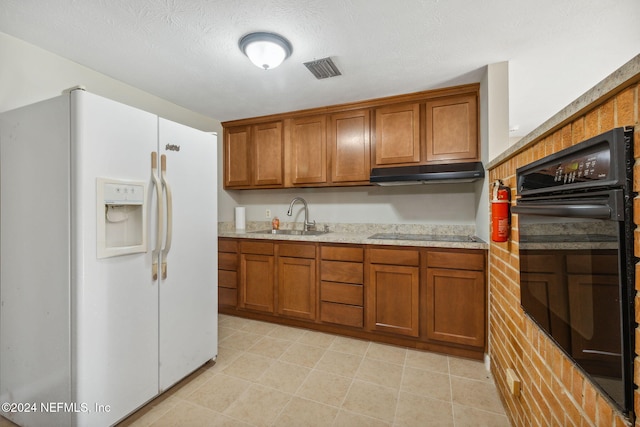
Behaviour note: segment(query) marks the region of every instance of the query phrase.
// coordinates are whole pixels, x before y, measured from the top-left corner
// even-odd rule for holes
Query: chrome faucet
[[[306,201],[301,197],[295,197],[291,202],[288,210],[287,213],[288,216],[292,216],[292,209],[294,204],[298,201],[302,202],[304,206],[304,211],[305,215],[304,222],[304,231],[308,231],[312,228],[315,228],[316,225],[315,220],[313,222],[309,222],[308,219],[308,206]]]

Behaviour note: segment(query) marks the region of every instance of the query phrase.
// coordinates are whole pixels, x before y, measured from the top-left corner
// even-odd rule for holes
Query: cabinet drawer
[[[363,327],[363,308],[358,306],[348,305],[329,302],[321,302],[321,321],[355,327]]]
[[[427,257],[427,263],[428,267],[481,271],[485,271],[485,259],[483,251],[470,252],[468,251],[462,252],[447,252],[429,251]]]
[[[356,262],[362,262],[364,257],[363,250],[362,248],[346,247],[326,246],[322,246],[321,251],[321,258],[324,260],[349,261]]]
[[[291,257],[302,258],[308,258],[312,259],[315,258],[315,245],[293,244],[278,244],[278,252],[279,256]]]
[[[376,264],[404,265],[411,266],[419,266],[419,251],[411,250],[381,249],[369,249],[369,263]]]
[[[238,242],[234,240],[220,239],[218,241],[218,251],[221,252],[229,252],[233,253],[237,252],[238,248]]]
[[[218,286],[226,288],[237,288],[237,271],[232,271],[222,270],[218,269]]]
[[[322,301],[333,302],[361,306],[363,305],[363,285],[356,285],[323,281],[321,283],[321,291],[320,295]]]
[[[243,241],[240,245],[241,252],[251,254],[274,255],[274,244],[269,242],[251,241]]]
[[[363,283],[363,263],[332,261],[322,261],[321,263],[321,280],[346,283],[359,284]]]
[[[224,270],[237,270],[238,262],[238,257],[236,253],[218,253],[218,268]]]
[[[218,305],[233,306],[233,307],[237,306],[237,289],[222,288],[218,288]]]

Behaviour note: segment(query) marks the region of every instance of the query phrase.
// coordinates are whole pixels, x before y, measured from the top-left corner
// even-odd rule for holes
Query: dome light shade
[[[250,59],[252,63],[261,68],[266,70],[274,68],[281,64],[285,59],[291,55],[292,51],[291,45],[286,39],[279,35],[273,33],[261,32],[257,32],[248,34],[242,37],[239,42],[240,50]]]

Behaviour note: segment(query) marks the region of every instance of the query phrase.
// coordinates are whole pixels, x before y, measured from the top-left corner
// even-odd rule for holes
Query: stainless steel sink
[[[310,236],[321,235],[329,233],[329,231],[311,230],[304,231],[304,230],[280,229],[278,230],[262,230],[250,232],[250,233],[261,234],[287,235],[295,235]]]

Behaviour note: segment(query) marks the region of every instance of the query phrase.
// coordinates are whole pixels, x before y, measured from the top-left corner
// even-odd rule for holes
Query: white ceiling
[[[222,121],[361,100],[480,81],[487,64],[509,60],[510,108],[510,127],[519,127],[510,134],[517,137],[529,132],[640,52],[640,0],[625,0],[234,0],[0,0],[0,31],[23,40],[187,108]],[[266,72],[252,65],[238,48],[238,41],[244,34],[255,31],[278,32],[293,44],[293,55],[278,68]],[[330,56],[342,72],[342,76],[317,81],[302,63]]]

